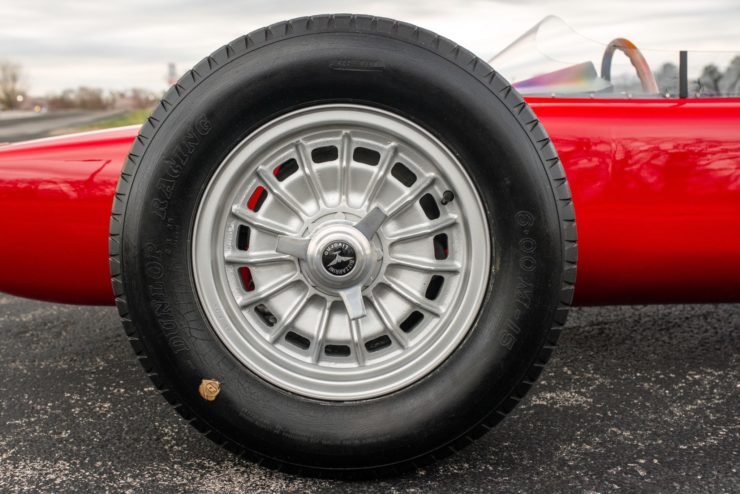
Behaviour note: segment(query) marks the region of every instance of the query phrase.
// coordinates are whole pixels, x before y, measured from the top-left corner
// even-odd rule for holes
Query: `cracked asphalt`
[[[403,476],[375,481],[349,482],[303,478],[274,472],[238,459],[211,443],[186,424],[154,390],[133,355],[113,309],[54,305],[0,295],[0,492],[171,492],[175,493],[288,492],[645,492],[740,493],[740,305],[642,306],[574,309],[550,365],[533,391],[509,417],[478,442],[442,463]]]

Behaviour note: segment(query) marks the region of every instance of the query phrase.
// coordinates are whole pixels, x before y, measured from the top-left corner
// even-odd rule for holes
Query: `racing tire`
[[[252,32],[215,51],[186,73],[167,93],[139,132],[121,173],[110,222],[110,267],[118,311],[137,357],[160,392],[188,422],[218,444],[272,468],[315,475],[384,474],[419,466],[459,450],[490,429],[515,407],[537,379],[554,348],[572,300],[576,269],[576,225],[571,195],[563,167],[546,132],[522,97],[490,66],[453,42],[407,23],[360,15],[325,15],[293,19]]]

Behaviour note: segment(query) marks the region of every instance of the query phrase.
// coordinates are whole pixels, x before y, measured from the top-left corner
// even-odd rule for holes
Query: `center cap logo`
[[[354,248],[348,243],[343,241],[335,241],[330,243],[323,249],[322,256],[322,265],[329,273],[336,276],[340,276],[348,274],[354,267],[356,263],[356,256]]]

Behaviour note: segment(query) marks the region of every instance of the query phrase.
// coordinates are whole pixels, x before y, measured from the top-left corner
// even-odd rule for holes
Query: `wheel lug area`
[[[318,290],[328,295],[339,297],[341,291],[357,286],[365,287],[376,277],[382,258],[382,251],[377,240],[369,240],[356,229],[352,220],[339,219],[337,214],[332,214],[329,220],[308,227],[309,241],[306,259],[301,261],[300,265],[303,273],[309,283]],[[342,218],[349,217],[349,214],[341,213]]]

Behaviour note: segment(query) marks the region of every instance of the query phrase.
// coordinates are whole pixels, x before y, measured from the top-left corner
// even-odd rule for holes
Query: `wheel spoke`
[[[459,272],[461,268],[460,264],[456,262],[448,262],[433,260],[433,261],[422,258],[402,256],[389,257],[387,263],[390,265],[396,265],[401,266],[418,271],[427,272]]]
[[[282,224],[258,215],[245,208],[238,206],[232,206],[232,214],[244,222],[257,229],[269,233],[277,235],[291,234],[292,232],[286,228],[286,226]]]
[[[276,251],[299,259],[306,259],[309,240],[304,238],[280,235],[277,239]]]
[[[343,301],[350,319],[353,320],[359,319],[366,316],[366,310],[365,310],[362,292],[362,288],[359,284],[351,287],[337,291]]]
[[[232,251],[225,254],[225,261],[232,264],[253,265],[275,263],[280,262],[291,261],[292,257],[290,256],[273,252],[254,252]]]
[[[318,204],[319,208],[326,206],[326,202],[322,187],[317,175],[313,167],[313,162],[310,157],[304,141],[298,141],[295,145],[299,165],[302,169],[311,190]]]
[[[437,178],[433,175],[425,175],[419,180],[415,186],[391,204],[387,209],[388,218],[401,212],[413,204],[422,194]]]
[[[443,312],[442,308],[417,293],[412,289],[403,283],[396,280],[390,280],[385,277],[383,283],[399,295],[418,307],[438,317]]]
[[[355,355],[358,365],[363,366],[365,363],[365,356],[364,347],[362,344],[361,334],[360,321],[351,319],[350,322],[350,329],[354,350]]]
[[[242,309],[255,304],[283,290],[292,284],[302,279],[301,278],[298,273],[293,273],[289,276],[284,277],[260,289],[256,290],[252,292],[238,300],[238,304]]]
[[[375,294],[371,294],[368,298],[378,314],[384,326],[393,339],[403,348],[408,347],[408,341],[405,335],[397,330],[387,310]]]
[[[393,243],[410,240],[419,237],[431,235],[458,222],[458,217],[455,215],[448,215],[429,222],[421,223],[398,231],[393,234],[386,237],[389,243]]]
[[[339,184],[340,188],[339,193],[339,197],[340,203],[347,204],[349,195],[349,169],[352,158],[352,140],[349,132],[343,132],[341,139],[339,167]]]
[[[397,144],[393,143],[387,148],[370,181],[364,202],[369,207],[374,200],[387,174],[388,168],[395,158],[398,149]]]
[[[283,204],[300,218],[308,214],[301,204],[287,192],[282,187],[273,174],[261,167],[257,172],[268,192],[279,199]]]
[[[332,302],[326,300],[320,316],[318,319],[317,324],[316,336],[313,349],[311,355],[311,361],[316,364],[319,360],[325,339]]]
[[[307,289],[305,293],[291,306],[283,317],[278,321],[269,337],[271,343],[275,343],[285,332],[288,327],[303,309],[306,303],[312,294],[311,289]]]
[[[360,220],[354,227],[361,232],[367,239],[371,240],[383,223],[387,218],[386,214],[378,207],[375,207]]]

